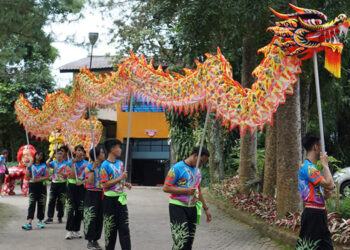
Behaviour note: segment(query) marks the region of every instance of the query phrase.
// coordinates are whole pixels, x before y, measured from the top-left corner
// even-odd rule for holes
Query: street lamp
[[[92,60],[93,52],[93,48],[95,44],[98,39],[99,33],[95,32],[90,32],[88,38],[89,36],[89,40],[91,45],[90,63],[90,70],[91,72]]]
[[[98,38],[98,35],[100,35],[96,32],[90,32],[89,35],[89,39],[91,46],[90,64],[90,70],[91,72],[92,62],[93,52],[93,48]],[[91,134],[92,144],[94,156],[94,161],[96,161],[96,153],[94,139],[93,130],[91,114],[91,110],[89,106],[88,107],[89,116],[90,124]]]

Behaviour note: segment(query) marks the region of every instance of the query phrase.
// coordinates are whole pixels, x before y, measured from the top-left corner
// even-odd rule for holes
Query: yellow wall
[[[131,125],[130,138],[151,138],[145,132],[146,129],[157,129],[158,133],[154,136],[152,138],[169,138],[169,127],[166,121],[164,112],[132,112],[131,117]],[[129,112],[121,112],[121,104],[117,104],[117,129],[116,133],[119,140],[123,142],[123,138],[127,138],[128,122]]]

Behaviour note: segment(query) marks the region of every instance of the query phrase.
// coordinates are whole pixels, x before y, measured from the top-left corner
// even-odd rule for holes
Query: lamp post
[[[91,72],[92,63],[93,49],[93,48],[98,38],[98,35],[100,35],[96,32],[90,32],[89,35],[89,39],[91,46],[90,62],[90,66],[89,68]],[[91,134],[92,144],[94,156],[95,162],[96,160],[96,153],[94,139],[93,130],[91,114],[91,110],[89,106],[88,107],[89,116],[90,124]]]

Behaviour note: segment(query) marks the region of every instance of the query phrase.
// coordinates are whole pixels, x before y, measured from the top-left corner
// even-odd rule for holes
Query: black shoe
[[[46,224],[52,224],[53,223],[53,219],[51,218],[49,218],[43,222]]]
[[[62,218],[58,218],[58,223],[63,223]]]
[[[94,248],[98,250],[102,250],[102,248],[99,244],[98,241],[93,241],[93,244]]]

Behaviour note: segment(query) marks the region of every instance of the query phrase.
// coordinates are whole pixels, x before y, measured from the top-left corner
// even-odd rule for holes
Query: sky
[[[82,11],[84,17],[77,21],[69,23],[68,22],[51,24],[45,27],[45,32],[53,32],[56,41],[51,45],[58,49],[59,56],[52,66],[52,74],[56,83],[56,88],[61,88],[72,82],[73,74],[71,73],[59,73],[59,67],[79,59],[86,57],[90,54],[90,49],[88,35],[89,32],[99,32],[99,38],[95,45],[93,51],[93,56],[104,55],[108,53],[114,55],[116,46],[112,44],[108,44],[109,38],[108,31],[112,26],[112,20],[106,20],[102,17],[101,12],[95,9],[91,9],[90,7],[85,7]],[[75,45],[70,42],[65,42],[65,39],[70,36],[74,36],[74,42],[78,44],[83,43],[87,44],[84,47]]]

